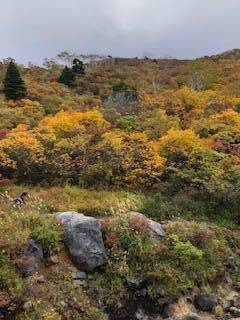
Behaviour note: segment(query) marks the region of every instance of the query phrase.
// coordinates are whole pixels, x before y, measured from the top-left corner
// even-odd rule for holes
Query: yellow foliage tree
[[[170,156],[179,156],[181,155],[189,158],[197,149],[205,147],[204,146],[203,141],[191,130],[190,129],[186,130],[182,130],[170,129],[167,134],[160,139],[159,147],[160,149],[160,153],[167,157]]]
[[[19,125],[18,127],[10,132],[5,139],[0,140],[0,160],[2,171],[7,174],[10,169],[14,177],[20,180],[28,179],[32,177],[34,181],[38,179],[35,175],[39,173],[37,168],[43,163],[44,159],[44,150],[42,146],[31,131],[29,131],[25,125]]]
[[[104,132],[109,126],[108,122],[104,119],[102,113],[97,110],[90,110],[85,112],[77,112],[61,111],[54,116],[50,116],[43,119],[39,125],[39,130],[44,132],[52,132],[61,137],[64,136],[73,136],[77,134],[89,133],[90,134],[96,134]]]
[[[139,186],[152,186],[158,182],[162,173],[165,161],[165,159],[158,154],[158,143],[153,142],[148,140],[146,133],[133,133],[129,134],[119,131],[112,131],[111,133],[107,133],[103,136],[103,140],[99,146],[106,151],[108,148],[111,155],[109,163],[107,165],[111,167],[117,167],[120,175],[118,178],[121,183],[134,187]]]

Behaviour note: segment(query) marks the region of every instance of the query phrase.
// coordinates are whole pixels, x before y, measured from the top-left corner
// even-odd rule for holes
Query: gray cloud
[[[2,0],[0,14],[0,36],[1,42],[0,59],[10,56],[21,62],[31,61],[40,63],[44,57],[53,57],[60,51],[67,50],[82,53],[94,53],[111,54],[115,56],[141,56],[145,53],[150,53],[154,56],[159,57],[166,55],[182,58],[189,58],[219,52],[233,48],[240,47],[240,40],[238,34],[240,27],[239,13],[240,9],[240,0],[234,0],[40,0],[36,1],[30,0]]]

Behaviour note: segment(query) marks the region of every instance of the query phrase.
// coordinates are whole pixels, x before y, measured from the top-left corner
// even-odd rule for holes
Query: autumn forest
[[[18,97],[9,98],[4,91],[4,78],[11,59],[4,60],[0,65],[0,80],[2,84],[2,93],[0,103],[0,168],[2,185],[8,180],[17,183],[49,185],[70,184],[84,187],[125,189],[137,192],[160,193],[174,196],[180,193],[187,193],[191,199],[208,202],[211,207],[222,207],[233,210],[239,206],[240,148],[240,50],[233,50],[222,54],[191,60],[136,58],[130,59],[94,56],[79,56],[64,52],[60,54],[54,59],[46,59],[43,67],[29,64],[29,67],[17,66],[25,88]]]

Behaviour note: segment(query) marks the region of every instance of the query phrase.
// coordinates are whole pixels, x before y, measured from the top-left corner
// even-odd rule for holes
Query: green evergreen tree
[[[75,75],[73,71],[68,67],[66,65],[62,72],[61,76],[59,78],[58,82],[62,83],[70,87],[73,87],[74,85],[75,79]]]
[[[112,87],[113,91],[115,92],[126,91],[132,88],[126,84],[126,83],[122,81],[117,81],[119,82],[114,83]]]
[[[5,96],[7,99],[18,100],[23,98],[26,97],[26,87],[24,82],[15,63],[12,60],[8,65],[4,81],[4,90]]]
[[[75,74],[79,74],[84,75],[85,73],[84,66],[83,62],[76,58],[73,61],[72,70]]]

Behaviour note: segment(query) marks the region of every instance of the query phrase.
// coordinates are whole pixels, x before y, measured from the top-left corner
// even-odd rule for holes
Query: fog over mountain
[[[114,56],[137,56],[150,55],[156,57],[162,57],[167,55],[179,58],[189,58],[216,53],[230,49],[240,47],[238,32],[240,25],[239,13],[240,9],[240,2],[236,0],[153,0],[42,0],[35,1],[28,0],[10,0],[1,2],[0,19],[0,31],[1,45],[0,58],[11,56],[20,62],[25,63],[30,60],[39,64],[46,57],[51,57],[64,50],[77,52],[110,54]]]

